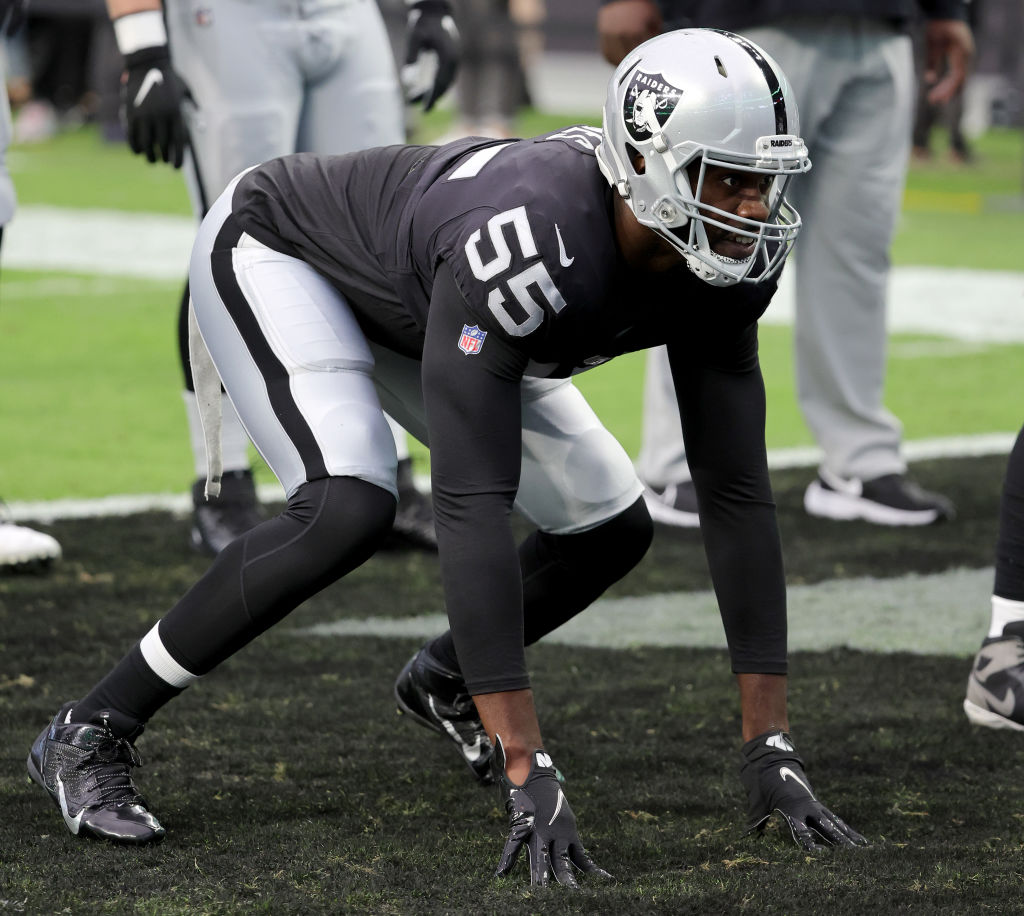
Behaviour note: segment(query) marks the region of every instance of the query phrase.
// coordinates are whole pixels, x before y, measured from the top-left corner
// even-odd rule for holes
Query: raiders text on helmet
[[[806,147],[799,135],[799,115],[787,80],[778,65],[757,46],[742,37],[718,30],[689,29],[666,33],[640,45],[621,62],[610,81],[603,119],[604,135],[596,154],[603,174],[629,205],[640,223],[657,231],[682,253],[691,269],[706,282],[719,286],[767,280],[779,271],[800,228],[800,216],[784,199],[789,179],[811,167]],[[708,165],[767,175],[773,179],[768,201],[769,215],[764,221],[742,218],[699,201]],[[706,228],[709,224],[755,241],[754,254],[740,261],[716,254],[709,245]],[[640,172],[634,165],[637,155],[644,157]]]

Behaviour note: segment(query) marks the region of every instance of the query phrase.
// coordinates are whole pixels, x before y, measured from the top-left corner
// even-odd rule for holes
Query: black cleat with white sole
[[[28,772],[33,781],[45,789],[61,812],[67,828],[73,835],[105,839],[116,843],[138,845],[162,840],[166,830],[148,810],[131,777],[131,769],[141,765],[141,758],[129,738],[115,736],[104,719],[99,723],[70,721],[74,703],[66,703],[32,745],[27,762]]]
[[[1004,631],[1003,635],[985,639],[975,658],[968,680],[965,699],[963,705],[965,713],[972,724],[997,729],[1024,731],[1024,637]]]
[[[460,755],[481,784],[490,784],[493,780],[490,767],[493,749],[461,674],[449,670],[433,658],[425,648],[417,652],[404,667],[396,680],[394,692],[399,711],[410,716],[416,722],[446,737],[456,746]]]

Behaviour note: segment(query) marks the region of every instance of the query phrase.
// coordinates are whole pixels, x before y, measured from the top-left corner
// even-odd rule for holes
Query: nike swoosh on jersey
[[[157,68],[151,68],[144,77],[133,102],[133,107],[138,108],[143,102],[153,87],[163,83],[164,79],[162,71]]]
[[[67,802],[64,787],[60,777],[57,777],[58,798],[63,817],[71,833],[75,835],[79,834],[80,823],[85,809],[80,810],[74,817],[71,816]]]
[[[557,239],[559,254],[559,261],[562,267],[569,267],[574,263],[575,257],[570,258],[567,255],[562,237],[559,228],[555,223],[555,230]]]
[[[780,767],[779,774],[784,783],[788,776],[797,781],[808,793],[813,799],[814,797],[813,793],[808,785],[793,771],[787,767]]]

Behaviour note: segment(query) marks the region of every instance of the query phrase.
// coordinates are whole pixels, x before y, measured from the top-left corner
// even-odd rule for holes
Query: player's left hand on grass
[[[430,111],[436,102],[447,90],[455,78],[460,55],[459,35],[447,0],[416,0],[409,5],[406,59],[401,71],[401,78],[407,101],[411,103],[422,102],[424,111]]]
[[[795,842],[807,851],[819,851],[828,846],[853,847],[869,845],[867,840],[816,799],[804,770],[803,761],[796,752],[789,735],[779,729],[760,734],[742,747],[743,762],[740,776],[748,795],[750,825],[749,832],[762,829],[773,813],[778,812],[789,828]]]
[[[495,877],[505,876],[513,869],[522,849],[526,849],[532,885],[545,886],[552,882],[575,889],[580,888],[572,869],[599,878],[611,879],[610,875],[594,863],[583,847],[578,835],[575,817],[564,794],[556,769],[547,753],[540,749],[533,751],[530,771],[523,785],[512,784],[505,772],[505,754],[499,737],[496,743],[493,766],[509,820],[509,831]]]

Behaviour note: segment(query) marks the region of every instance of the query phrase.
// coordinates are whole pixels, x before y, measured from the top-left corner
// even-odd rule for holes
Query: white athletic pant
[[[322,475],[358,477],[395,493],[395,445],[383,413],[384,408],[412,434],[428,445],[418,361],[369,344],[343,296],[304,261],[271,250],[245,235],[231,253],[230,270],[212,267],[210,253],[230,209],[231,186],[216,202],[201,228],[191,257],[190,280],[196,321],[223,383],[249,435],[289,496],[306,481]],[[570,380],[525,379],[522,385],[523,421],[522,468],[517,508],[542,530],[561,534],[587,530],[617,515],[634,503],[643,490],[628,455],[602,424]],[[238,329],[240,320],[249,329],[245,335]]]

